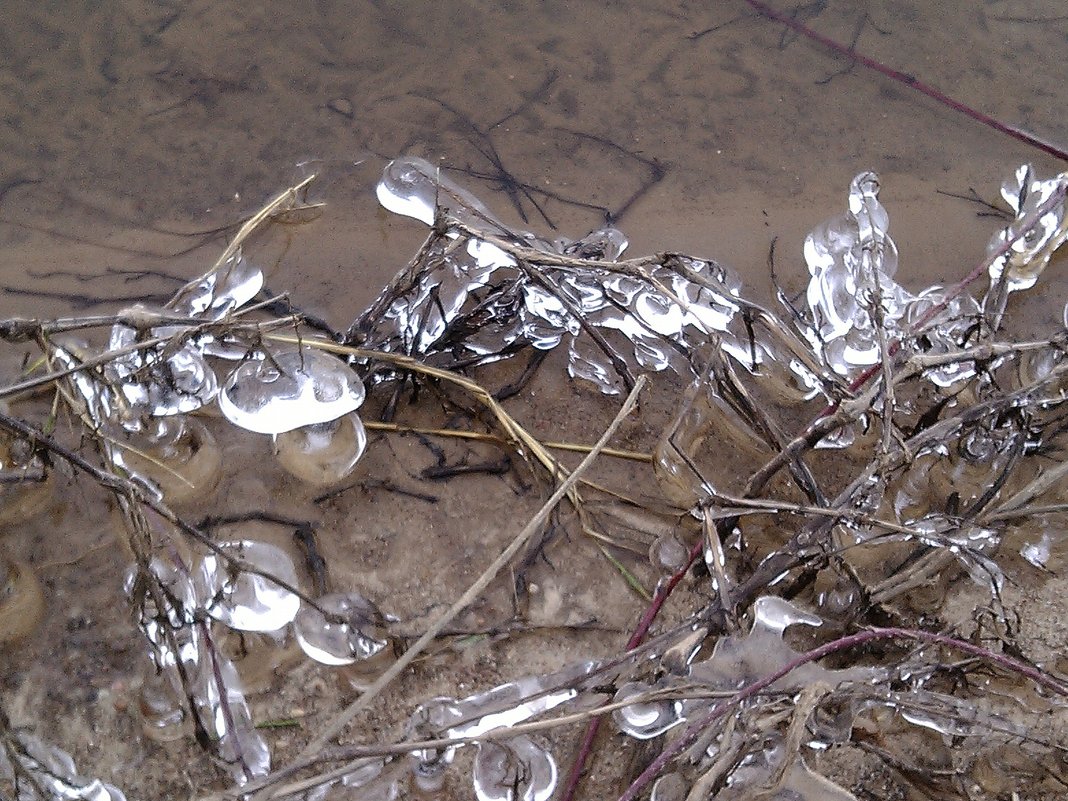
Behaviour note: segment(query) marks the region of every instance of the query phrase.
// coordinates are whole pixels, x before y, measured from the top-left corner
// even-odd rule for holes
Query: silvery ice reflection
[[[435,227],[418,260],[400,273],[342,337],[346,343],[449,368],[503,360],[527,345],[544,351],[565,345],[568,373],[610,395],[627,391],[640,372],[673,370],[691,383],[674,428],[679,438],[656,448],[657,477],[673,498],[689,506],[744,487],[700,481],[685,464],[706,440],[731,441],[756,461],[768,455],[729,390],[755,386],[782,403],[831,402],[884,356],[887,339],[910,354],[950,354],[966,346],[976,319],[995,327],[1008,293],[1030,288],[1068,233],[1064,203],[1042,217],[1037,232],[1020,240],[990,266],[991,289],[981,302],[936,286],[914,293],[895,282],[898,256],[876,174],[862,171],[848,187],[845,209],[810,232],[802,248],[809,275],[804,308],[785,323],[745,297],[735,271],[714,261],[679,255],[622,260],[627,237],[612,227],[572,240],[549,240],[507,227],[475,197],[424,160],[403,157],[388,164],[376,192],[382,207]],[[214,404],[226,422],[241,430],[269,437],[280,466],[309,485],[333,486],[355,470],[368,444],[359,412],[367,391],[398,377],[398,369],[366,359],[346,359],[309,344],[284,346],[258,336],[248,341],[216,324],[240,317],[263,287],[263,274],[237,250],[207,274],[185,286],[162,308],[127,308],[111,331],[108,349],[120,353],[99,372],[78,370],[66,382],[86,421],[106,433],[105,456],[154,496],[169,502],[193,502],[217,483],[223,460],[201,412]],[[231,636],[253,635],[268,650],[295,647],[320,666],[377,673],[393,656],[392,618],[355,589],[334,588],[318,597],[305,596],[293,558],[273,544],[242,538],[192,544],[163,516],[142,512],[138,520],[152,535],[153,547],[129,573],[125,588],[146,638],[153,672],[140,691],[144,729],[161,741],[197,730],[238,785],[268,775],[271,763],[268,736],[253,725],[241,662],[223,646]],[[670,646],[612,668],[586,661],[546,675],[525,677],[461,698],[431,698],[415,709],[407,735],[474,739],[473,790],[479,801],[550,799],[558,783],[557,763],[546,742],[528,733],[479,740],[566,707],[606,700],[598,685],[614,685],[614,700],[628,703],[611,715],[618,731],[637,740],[671,736],[678,726],[708,714],[710,699],[686,697],[686,688],[729,694],[799,656],[783,637],[790,626],[821,627],[824,620],[800,605],[769,596],[755,601],[748,629],[723,636],[703,659],[695,643],[681,673],[646,674]],[[920,496],[919,477],[906,471],[890,493],[892,511],[915,528],[918,541],[955,552],[973,575],[1001,587],[989,555],[1001,540],[991,527],[954,528],[954,520]],[[69,756],[29,735],[13,734],[5,742],[0,772],[20,769],[40,779],[31,798],[122,799],[118,789],[78,775]],[[1021,431],[976,429],[959,435],[954,452],[919,452],[917,462],[939,461],[952,478],[974,484],[988,480],[999,442],[1014,446]],[[1066,175],[1043,181],[1023,166],[1002,191],[1016,217],[990,240],[991,254],[1019,232],[1021,221],[1065,186]],[[882,668],[832,669],[809,663],[775,684],[774,692],[798,693],[808,684],[866,688],[889,680]],[[423,792],[439,792],[459,746],[408,753],[412,783]],[[401,792],[385,758],[355,770],[336,785],[390,798]],[[975,364],[959,359],[921,372],[935,391],[958,388],[975,375]],[[65,341],[49,352],[58,367],[76,368],[89,356],[84,343]],[[751,768],[765,777],[779,764],[778,744],[769,743]],[[1028,560],[1045,563],[1055,534],[1023,548]],[[824,447],[846,447],[864,432],[861,425],[822,440]],[[809,780],[802,762],[785,775],[800,786]]]

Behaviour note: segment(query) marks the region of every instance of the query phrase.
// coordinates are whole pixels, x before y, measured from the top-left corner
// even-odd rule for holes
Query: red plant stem
[[[897,639],[917,640],[950,647],[991,662],[1007,670],[1024,676],[1059,695],[1068,697],[1068,687],[1040,670],[1007,656],[953,637],[914,629],[887,627],[866,630],[840,638],[801,654],[778,670],[745,686],[730,698],[715,705],[705,717],[690,726],[666,748],[652,762],[619,797],[618,801],[633,801],[642,790],[659,775],[666,765],[694,742],[705,729],[728,711],[767,688],[799,667],[822,658],[830,654],[876,640]]]
[[[665,601],[684,577],[703,550],[704,540],[703,535],[692,548],[686,565],[671,576],[667,583],[658,588],[651,603],[647,608],[623,650],[629,651],[640,645]],[[587,726],[581,745],[572,764],[560,801],[572,801],[588,761],[603,718],[599,716],[593,718]]]
[[[892,68],[830,38],[819,33],[793,17],[778,11],[758,0],[745,0],[749,5],[761,14],[792,29],[798,33],[891,79],[918,91],[944,105],[1000,132],[1019,140],[1063,161],[1068,161],[1067,151],[1015,126],[1004,123],[989,115],[955,100],[931,85],[925,83],[914,76]]]

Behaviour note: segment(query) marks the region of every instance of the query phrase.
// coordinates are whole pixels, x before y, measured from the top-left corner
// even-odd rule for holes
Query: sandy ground
[[[1032,161],[1043,175],[1064,167],[1048,156],[791,35],[738,2],[601,3],[527,2],[245,4],[197,0],[191,3],[10,4],[0,36],[0,317],[107,312],[134,300],[164,297],[216,259],[226,227],[309,170],[321,173],[312,195],[327,204],[319,219],[258,238],[248,254],[267,269],[269,286],[342,330],[414,252],[424,234],[419,225],[378,209],[372,188],[388,158],[411,153],[437,161],[509,221],[547,235],[579,236],[610,218],[631,237],[631,254],[672,250],[713,257],[737,269],[757,298],[768,296],[767,252],[775,238],[779,278],[792,291],[805,285],[800,246],[806,230],[841,209],[850,177],[865,168],[879,171],[901,258],[900,282],[912,287],[957,280],[981,258],[994,223],[956,193],[992,198],[1017,165]],[[122,787],[131,799],[195,797],[224,785],[191,741],[162,746],[140,738],[135,689],[143,672],[143,646],[120,600],[125,558],[114,545],[119,518],[98,489],[57,470],[55,503],[33,522],[4,532],[0,548],[34,565],[46,587],[47,618],[34,636],[0,654],[0,692],[11,718],[70,750],[81,768]],[[227,478],[215,495],[184,510],[192,516],[258,509],[316,523],[335,584],[361,588],[416,635],[434,612],[450,604],[537,509],[549,488],[513,454],[509,473],[432,483],[418,477],[437,458],[418,438],[376,434],[351,490],[323,504],[265,464],[266,438],[234,438],[209,419],[226,444]],[[916,76],[983,111],[1055,142],[1068,142],[1063,71],[1066,25],[1059,4],[957,3],[829,3],[806,5],[804,18],[823,33]],[[526,630],[434,650],[364,717],[351,736],[367,742],[393,739],[414,703],[437,694],[462,695],[523,675],[618,651],[644,605],[564,510],[551,545],[527,572],[535,590],[520,605]],[[355,692],[330,671],[299,663],[284,666],[253,704],[257,720],[292,718],[300,724],[270,733],[279,763]],[[552,359],[509,410],[537,436],[591,443],[614,414],[616,402],[566,380]],[[1010,559],[1008,599],[1024,612],[1019,642],[1029,655],[1052,666],[1064,651],[1062,580]],[[647,452],[668,418],[681,382],[661,374],[639,416],[624,426],[617,445]],[[1048,335],[1060,325],[1064,278],[1051,274],[1042,292],[1016,305],[1020,335]],[[648,754],[610,736],[585,798],[608,797]],[[870,756],[853,755],[834,768],[860,797],[897,797],[892,772]],[[502,579],[458,623],[473,630],[493,629],[514,617],[512,583]],[[610,463],[598,468],[598,479],[656,496],[649,468]],[[703,603],[700,583],[687,582],[666,614],[671,621]],[[499,448],[449,444],[449,460],[499,459]],[[411,422],[442,421],[443,401],[427,397],[407,413]],[[579,732],[570,729],[552,736],[563,763]],[[627,564],[649,586],[655,579],[647,561],[631,553]],[[26,348],[11,346],[2,359],[6,377],[13,375]],[[381,480],[431,497],[417,500],[373,485]],[[963,600],[947,619],[965,621],[972,610]],[[471,796],[460,777],[448,786],[457,799]]]

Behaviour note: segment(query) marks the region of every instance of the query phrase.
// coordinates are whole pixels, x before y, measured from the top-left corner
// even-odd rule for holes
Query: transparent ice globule
[[[323,664],[335,666],[351,665],[359,661],[370,662],[380,655],[386,655],[391,641],[387,628],[388,621],[373,602],[358,593],[332,593],[316,599],[319,610],[306,604],[299,611],[294,622],[294,632],[301,649],[311,658]]]
[[[201,343],[192,338],[175,351],[169,342],[118,357],[107,364],[104,372],[122,394],[122,409],[115,410],[126,418],[140,415],[165,416],[192,412],[212,402],[219,388],[215,372],[206,361]],[[112,327],[109,342],[109,349],[114,351],[134,346],[138,342],[158,336],[172,335],[177,329],[173,326],[152,327],[146,335],[131,326],[120,323]],[[135,307],[125,313],[157,313],[150,309]]]
[[[263,287],[264,279],[262,271],[246,260],[239,249],[218,268],[182,287],[167,304],[167,308],[177,313],[212,320],[216,320],[253,299]]]
[[[637,739],[649,739],[660,735],[682,722],[680,703],[672,701],[637,701],[613,711],[612,716],[619,729],[626,734]],[[623,703],[639,697],[649,692],[651,688],[647,685],[640,682],[630,682],[620,686],[612,702]]]
[[[18,801],[125,801],[125,795],[118,788],[99,779],[86,777],[80,774],[70,754],[27,731],[19,729],[11,729],[7,750],[0,748],[0,780],[12,780],[18,777]],[[17,763],[17,775],[16,768],[11,762]]]
[[[204,500],[216,487],[222,472],[222,452],[214,437],[201,421],[189,415],[179,415],[150,418],[135,429],[117,428],[114,437],[116,445],[113,454],[114,462],[134,475],[147,479],[157,486],[167,503],[178,504]]]
[[[391,161],[386,167],[376,189],[377,198],[382,206],[392,212],[419,220],[428,225],[433,225],[438,208],[445,209],[453,218],[465,223],[488,223],[502,230],[507,230],[476,197],[445,176],[440,168],[419,157],[403,157]]]
[[[219,395],[219,408],[227,419],[235,425],[257,433],[280,434],[302,427],[328,422],[355,411],[363,402],[365,395],[363,384],[352,368],[339,359],[319,349],[304,347],[265,354],[264,358],[244,362],[227,379]]]
[[[236,560],[236,565],[222,555],[212,552],[202,558],[193,575],[193,581],[199,603],[208,615],[233,629],[252,632],[272,632],[280,630],[294,620],[300,606],[300,598],[269,577],[275,577],[294,587],[298,583],[295,568],[289,556],[277,546],[257,541],[236,541],[219,544],[222,553]]]
[[[275,455],[281,465],[291,474],[307,483],[319,486],[326,486],[336,483],[351,473],[366,449],[367,441],[366,431],[359,414],[351,413],[330,421],[309,425],[274,435],[273,444]]]
[[[535,739],[526,735],[519,735],[513,738],[479,743],[473,770],[473,784],[476,798],[480,801],[549,801],[556,787],[558,774],[557,765],[549,750]]]
[[[1010,224],[993,236],[988,246],[988,252],[993,253],[1015,238],[1007,254],[992,262],[989,271],[992,285],[1003,277],[1008,291],[1029,289],[1035,284],[1056,249],[1068,239],[1068,203],[1063,199],[1039,219],[1030,232],[1023,233],[1021,226],[1024,219],[1035,212],[1057,192],[1068,186],[1068,173],[1062,173],[1050,179],[1036,179],[1032,165],[1020,165],[1012,178],[1005,181],[1001,189],[1002,197],[1016,215]]]
[[[813,328],[809,338],[814,349],[821,354],[830,368],[841,375],[852,377],[868,366],[877,363],[880,357],[878,332],[872,310],[877,301],[882,307],[883,324],[892,333],[910,297],[893,279],[897,266],[897,248],[888,233],[889,217],[878,199],[880,186],[878,176],[872,172],[863,172],[854,177],[849,190],[847,211],[815,228],[805,239],[804,256],[811,276],[807,293]]]

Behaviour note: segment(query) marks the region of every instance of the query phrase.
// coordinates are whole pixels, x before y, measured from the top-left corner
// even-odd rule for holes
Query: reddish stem
[[[703,550],[704,541],[701,537],[692,548],[686,565],[671,576],[667,583],[658,588],[651,603],[647,608],[623,650],[629,651],[640,645],[665,601],[684,577]],[[593,718],[587,726],[581,745],[572,764],[560,801],[572,801],[590,756],[603,718],[599,716]]]
[[[819,33],[793,17],[778,11],[758,0],[745,0],[749,5],[763,15],[790,28],[800,34],[895,81],[918,91],[944,105],[1000,132],[1019,140],[1063,161],[1068,161],[1067,151],[1015,126],[1004,123],[991,116],[958,101],[912,75],[897,70],[858,52],[851,46],[847,46]]]
[[[706,728],[728,711],[767,688],[802,665],[818,660],[830,654],[876,640],[895,639],[909,639],[947,646],[991,662],[1011,672],[1018,673],[1061,696],[1068,696],[1068,687],[1040,670],[1007,656],[950,636],[912,629],[889,627],[870,629],[843,637],[801,654],[778,670],[745,686],[730,698],[715,705],[705,717],[690,726],[654,759],[620,797],[617,801],[633,801],[642,790],[657,777],[667,764],[693,743]]]

